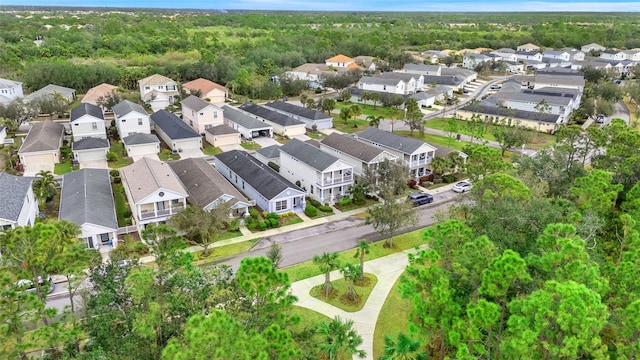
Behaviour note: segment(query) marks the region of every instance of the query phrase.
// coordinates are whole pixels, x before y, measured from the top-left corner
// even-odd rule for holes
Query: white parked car
[[[29,292],[36,292],[36,286],[31,279],[21,279],[16,284],[18,288],[24,291]],[[38,282],[40,286],[48,285],[48,293],[52,293],[54,291],[55,285],[51,277],[52,276],[47,275],[45,280],[42,276],[38,276]]]
[[[454,192],[461,193],[467,192],[472,189],[473,185],[471,183],[464,181],[462,181],[455,184],[452,189]]]

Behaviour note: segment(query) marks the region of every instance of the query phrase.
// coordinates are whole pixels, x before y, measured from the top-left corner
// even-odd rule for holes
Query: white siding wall
[[[104,120],[85,115],[75,120],[71,125],[72,132],[74,137],[74,141],[77,141],[89,137],[106,139],[106,128]]]
[[[123,138],[135,133],[139,133],[150,134],[150,119],[148,114],[141,114],[137,112],[131,112],[121,117],[116,119],[116,125],[121,138]]]

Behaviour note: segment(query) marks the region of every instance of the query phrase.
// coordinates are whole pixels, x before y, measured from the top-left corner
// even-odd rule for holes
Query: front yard
[[[205,155],[212,156],[222,153],[222,150],[219,148],[215,147],[207,142],[205,141],[203,141],[203,148],[202,150]]]
[[[72,165],[71,161],[65,160],[63,160],[63,161],[54,165],[54,174],[59,175],[63,175],[72,171],[78,170],[79,166],[75,165]]]
[[[128,158],[123,144],[121,140],[110,139],[111,146],[109,151],[115,154],[116,156],[115,160],[108,162],[109,167],[113,169],[117,169],[128,165],[133,163],[133,161],[129,156]]]

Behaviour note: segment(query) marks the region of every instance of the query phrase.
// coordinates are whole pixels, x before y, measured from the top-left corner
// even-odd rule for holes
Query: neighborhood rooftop
[[[98,119],[104,120],[103,110],[99,107],[90,103],[81,103],[81,104],[72,109],[70,115],[70,122],[73,122],[81,117],[85,115],[89,115],[94,117]]]
[[[79,225],[88,224],[93,224],[102,226],[111,229],[117,229],[118,225],[116,217],[113,195],[110,180],[109,170],[105,169],[82,169],[65,174],[63,178],[60,205],[59,219],[73,222]]]
[[[143,114],[148,114],[144,109],[144,107],[139,104],[132,102],[128,100],[125,100],[113,106],[112,109],[115,115],[119,117],[123,116],[131,112],[137,112]]]
[[[19,150],[20,153],[29,152],[35,152],[55,150],[59,148],[64,129],[63,125],[53,121],[43,121],[39,122],[35,122],[24,141]]]
[[[373,160],[382,153],[385,151],[381,149],[363,142],[358,141],[352,137],[334,132],[329,135],[320,142],[322,144],[352,156],[365,162],[369,162]]]
[[[107,139],[89,137],[87,138],[81,139],[72,143],[72,151],[85,150],[105,148],[110,148],[109,140]]]
[[[135,203],[140,202],[157,190],[160,189],[186,195],[186,191],[167,163],[143,157],[141,160],[137,161],[132,164],[120,169],[124,184],[129,188],[129,191]]]
[[[292,157],[320,171],[324,171],[339,160],[338,158],[298,139],[294,138],[280,147],[280,151],[288,154]]]
[[[266,104],[264,106],[276,109],[296,115],[301,117],[309,119],[314,120],[324,119],[330,116],[318,111],[299,106],[289,103],[281,101],[273,101]]]
[[[225,118],[247,129],[251,130],[255,130],[269,128],[270,126],[260,121],[237,109],[228,105],[223,105],[224,118]]]
[[[199,111],[211,105],[210,103],[200,98],[193,95],[190,95],[190,96],[181,101],[181,104],[195,111]]]
[[[207,132],[213,135],[221,135],[238,134],[239,132],[232,128],[226,125],[218,125],[213,127],[205,129],[205,132]]]
[[[155,143],[159,143],[160,141],[156,135],[152,134],[139,133],[135,133],[123,138],[122,140],[125,145],[137,145]]]
[[[12,222],[17,222],[25,200],[26,195],[32,185],[34,178],[30,177],[15,176],[4,172],[0,172],[0,200],[0,219]]]
[[[198,133],[186,124],[179,118],[175,115],[165,110],[159,110],[150,116],[150,117],[154,124],[158,127],[172,140],[189,138],[202,137]]]
[[[33,100],[47,96],[50,96],[55,94],[59,94],[66,98],[71,98],[75,95],[75,90],[70,88],[60,86],[58,85],[50,84],[24,97],[29,100]]]
[[[290,126],[304,124],[304,123],[291,117],[292,116],[285,115],[261,106],[251,103],[246,103],[239,107],[241,110],[245,111],[279,125],[282,126]]]
[[[376,143],[401,152],[405,154],[411,154],[413,153],[422,146],[426,145],[430,147],[435,151],[435,148],[428,144],[422,141],[398,135],[382,130],[373,127],[369,127],[361,132],[357,133],[357,137]]]

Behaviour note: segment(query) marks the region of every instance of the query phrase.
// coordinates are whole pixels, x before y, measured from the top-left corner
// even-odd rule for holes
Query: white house
[[[183,84],[183,88],[187,90],[192,94],[196,92],[200,92],[200,98],[211,103],[216,104],[223,104],[228,97],[228,89],[225,87],[212,81],[203,78],[199,78]]]
[[[89,138],[83,138],[72,143],[72,151],[74,155],[74,159],[82,165],[82,163],[101,160],[107,160],[107,154],[110,148],[110,144],[108,139],[87,137]]]
[[[635,49],[626,50],[625,52],[627,55],[627,59],[637,63],[638,62],[640,62],[640,49],[637,48]]]
[[[358,133],[356,139],[373,145],[379,147],[392,154],[403,161],[408,168],[411,176],[416,178],[424,175],[428,173],[428,166],[435,155],[436,148],[422,141],[405,137],[373,127],[369,127],[363,131]]]
[[[101,108],[97,106],[87,103],[82,103],[71,110],[70,117],[70,124],[74,139],[76,141],[89,137],[106,139],[107,137],[104,116]]]
[[[425,76],[422,74],[418,74],[399,72],[386,72],[375,75],[377,77],[384,78],[397,79],[401,79],[406,84],[405,91],[405,95],[413,94],[419,90],[423,90]]]
[[[542,61],[543,57],[542,53],[541,53],[537,51],[516,51],[515,55],[518,61],[532,60],[535,61]]]
[[[601,52],[600,57],[601,58],[607,60],[612,60],[621,61],[627,59],[627,55],[624,51],[618,50],[605,50]]]
[[[62,145],[64,126],[59,123],[51,121],[39,121],[34,123],[18,151],[21,163],[24,167],[24,176],[32,176],[42,170],[53,172],[55,164],[60,162],[61,155],[59,150]]]
[[[7,135],[6,128],[5,126],[1,126],[0,124],[0,145],[4,145],[6,138]],[[13,139],[10,139],[10,141],[13,141]]]
[[[474,69],[475,67],[484,63],[495,61],[495,58],[492,57],[485,54],[466,53],[463,57],[463,67],[470,69]]]
[[[238,150],[231,150],[215,156],[215,169],[250,199],[255,201],[257,206],[264,211],[281,214],[289,212],[303,212],[306,205],[305,192],[268,166],[262,163],[246,152]]]
[[[22,83],[17,81],[0,78],[0,104],[5,105],[16,99],[24,97],[23,92]]]
[[[330,70],[328,66],[324,64],[307,63],[299,66],[285,73],[290,76],[294,79],[308,81],[311,87],[314,88],[321,87],[322,79],[322,75],[329,73],[335,73]]]
[[[532,52],[536,52],[540,51],[540,47],[531,43],[526,43],[528,44],[525,44],[518,46],[516,50],[517,52],[524,51]]]
[[[251,103],[246,103],[238,108],[258,120],[271,126],[274,132],[282,136],[286,136],[290,138],[297,136],[305,135],[306,131],[305,123],[287,115],[274,111],[262,106]]]
[[[551,74],[536,74],[535,78],[535,82],[534,89],[538,89],[546,87],[556,87],[583,90],[585,85],[585,78],[581,75],[565,75],[559,76]]]
[[[103,251],[109,251],[117,247],[117,234],[118,226],[112,189],[110,180],[109,169],[82,169],[68,173],[63,176],[59,213],[59,220],[64,220],[74,223],[80,227],[81,231],[80,238],[84,239],[88,248]]]
[[[570,61],[570,56],[569,52],[563,51],[547,50],[542,53],[544,59],[545,58],[556,59],[566,61]]]
[[[360,66],[363,70],[368,71],[374,71],[377,69],[377,65],[375,61],[375,57],[371,56],[357,56],[353,58],[355,63],[356,64]]]
[[[357,84],[357,88],[366,91],[370,91],[387,93],[403,95],[406,93],[406,85],[404,81],[400,79],[396,78],[385,78],[369,76],[363,76]]]
[[[68,104],[72,103],[76,98],[76,93],[75,89],[60,86],[52,84],[50,84],[26,96],[25,99],[29,101],[33,101],[39,99],[50,99],[58,97],[64,100]]]
[[[186,208],[188,194],[179,179],[167,163],[144,157],[130,165],[120,169],[121,178],[124,185],[126,196],[136,224],[141,226],[151,223],[157,223],[166,221],[173,215]]]
[[[277,112],[291,117],[304,123],[307,129],[313,129],[315,124],[315,130],[329,129],[333,127],[333,119],[331,116],[313,109],[309,109],[283,101],[272,101],[262,106]]]
[[[191,94],[189,97],[181,101],[182,109],[182,115],[183,121],[200,134],[204,134],[207,129],[224,124],[223,110],[219,107],[203,100]]]
[[[132,134],[126,137],[122,138],[123,144],[128,156],[134,158],[134,159],[146,156],[154,156],[160,152],[160,141],[156,135],[152,134],[136,133],[138,134]]]
[[[38,207],[32,187],[32,183],[36,178],[16,176],[4,172],[0,172],[0,202],[0,232],[20,226],[32,226],[35,222],[38,212]]]
[[[114,113],[115,121],[119,136],[124,138],[134,134],[150,134],[151,131],[150,126],[150,120],[149,115],[141,105],[132,102],[128,100],[125,100],[112,107]]]
[[[226,125],[237,131],[247,140],[251,140],[257,137],[273,137],[273,130],[272,126],[259,120],[236,108],[224,104],[223,108],[225,121]]]
[[[336,56],[329,58],[325,60],[325,65],[330,67],[339,68],[349,68],[352,64],[356,64],[354,59],[344,55],[340,54],[336,55]]]
[[[179,95],[177,84],[175,81],[169,78],[158,74],[155,74],[138,81],[141,98],[142,101],[151,105],[152,109],[155,111],[166,108],[169,105],[174,103],[178,99]]]
[[[441,75],[441,65],[436,65],[414,64],[409,63],[404,65],[403,69],[399,72],[407,73],[427,75],[434,75],[438,76]]]
[[[159,138],[162,139],[169,148],[174,151],[179,151],[191,149],[198,149],[202,148],[202,136],[186,124],[179,118],[175,115],[165,110],[159,110],[150,116],[150,118],[154,125],[154,129]]]
[[[367,169],[375,170],[378,164],[386,159],[395,161],[397,157],[389,152],[367,143],[358,141],[354,137],[347,135],[334,132],[320,141],[320,149],[340,159],[349,164],[353,165],[354,173],[357,178],[363,175]]]
[[[297,139],[293,139],[280,147],[280,174],[292,182],[300,182],[300,186],[308,195],[322,203],[333,204],[343,197],[348,196],[348,191],[354,183],[354,165],[347,162],[312,145]]]
[[[583,45],[580,50],[584,53],[588,53],[592,51],[595,51],[600,52],[606,50],[606,48],[596,43],[590,43],[592,44]]]

